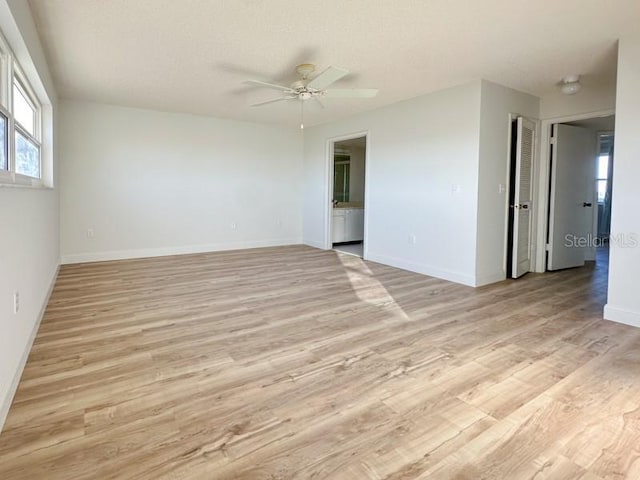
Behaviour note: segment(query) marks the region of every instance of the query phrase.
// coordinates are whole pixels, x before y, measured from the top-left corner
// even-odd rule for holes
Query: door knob
[[[583,206],[584,208],[591,207],[592,207],[592,203],[590,202],[583,202]]]

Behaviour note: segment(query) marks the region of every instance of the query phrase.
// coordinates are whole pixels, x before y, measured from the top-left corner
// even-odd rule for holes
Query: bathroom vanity
[[[364,235],[364,209],[361,207],[334,207],[332,221],[332,243],[363,241]]]

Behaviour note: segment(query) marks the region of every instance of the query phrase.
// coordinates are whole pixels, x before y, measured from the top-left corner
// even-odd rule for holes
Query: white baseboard
[[[188,254],[218,252],[217,251],[239,250],[245,249],[292,245],[298,245],[302,243],[301,238],[283,238],[285,239],[265,240],[240,242],[184,246],[141,249],[95,252],[75,254],[67,254],[62,256],[62,264],[69,264],[131,259],[155,257]]]
[[[473,287],[475,286],[476,280],[474,276],[458,272],[451,271],[425,265],[408,262],[404,260],[393,257],[373,253],[375,254],[368,254],[365,259],[375,262],[406,270],[438,278],[457,283]]]
[[[474,286],[479,287],[495,283],[506,280],[506,272],[497,272],[493,274],[482,275],[476,276],[475,282]]]
[[[326,250],[324,243],[322,242],[311,240],[305,240],[307,239],[303,240],[303,244],[316,248]]]
[[[13,400],[32,347],[38,332],[40,324],[43,318],[60,269],[60,263],[59,261],[51,278],[50,284],[42,305],[37,319],[32,330],[28,341],[23,352],[18,366],[10,385],[6,396],[0,405],[0,432],[1,432]]]
[[[636,327],[640,327],[640,313],[622,309],[607,304],[604,308],[604,319]]]

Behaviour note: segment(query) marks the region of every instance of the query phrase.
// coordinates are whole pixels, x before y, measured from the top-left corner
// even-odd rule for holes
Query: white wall
[[[350,153],[350,187],[349,198],[351,202],[364,202],[365,190],[365,149],[358,147],[349,147]]]
[[[57,270],[59,254],[58,215],[58,198],[56,190],[7,187],[0,187],[0,425],[1,429],[15,391]],[[43,83],[37,87],[44,88],[55,108],[56,96],[27,2],[20,0],[0,0],[0,26],[27,75],[37,73]],[[20,309],[17,314],[13,314],[13,293],[20,292]]]
[[[433,93],[332,123],[306,129],[304,151],[304,243],[321,248],[327,247],[326,229],[329,199],[328,184],[328,139],[366,131],[368,135],[368,154],[365,214],[368,229],[365,245],[365,255],[371,260],[470,285],[475,284],[478,159],[480,109],[480,81]],[[416,244],[409,243],[409,235],[416,235]],[[460,191],[452,192],[452,185],[460,185]]]
[[[506,222],[508,197],[507,192],[499,193],[499,185],[508,186],[509,172],[509,141],[510,123],[509,114],[517,114],[536,120],[539,115],[539,98],[494,83],[482,80],[479,163],[478,202],[477,254],[476,271],[476,285],[482,285],[506,279],[505,263],[506,253]]]
[[[585,85],[579,93],[574,95],[564,95],[558,89],[540,98],[540,119],[549,119],[595,112],[599,112],[613,110],[616,104],[616,87],[613,83],[609,85]]]
[[[608,303],[605,309],[605,318],[640,326],[640,300],[639,289],[640,267],[640,195],[640,121],[640,92],[637,87],[640,83],[640,35],[620,39],[619,45],[615,143],[612,203],[612,215],[611,234],[614,240],[617,236],[624,235],[628,243],[626,247],[613,240],[611,245],[609,278]]]
[[[269,126],[211,118],[77,102],[62,101],[60,107],[60,142],[64,157],[60,165],[61,209],[61,246],[63,263],[172,254],[297,243],[301,241],[301,196],[302,134],[299,129]],[[86,236],[89,229],[93,230],[93,239]]]

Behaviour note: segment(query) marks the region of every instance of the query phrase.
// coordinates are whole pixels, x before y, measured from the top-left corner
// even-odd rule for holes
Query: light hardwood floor
[[[352,256],[300,246],[69,266],[62,268],[0,440],[0,479],[397,479],[583,479],[640,479],[640,330],[601,320],[606,284],[606,266],[539,275],[474,289],[368,262]]]

